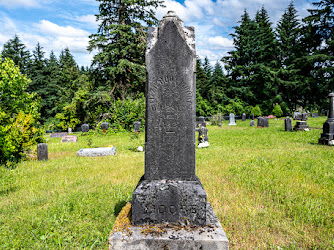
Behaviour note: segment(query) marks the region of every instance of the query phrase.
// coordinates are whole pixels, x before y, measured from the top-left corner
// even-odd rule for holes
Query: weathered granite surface
[[[101,148],[89,148],[81,149],[77,152],[77,156],[89,157],[104,156],[115,155],[116,153],[116,148],[114,147],[103,147]]]
[[[193,225],[206,225],[206,193],[199,181],[183,181],[161,180],[157,180],[153,181],[143,180],[138,185],[133,194],[133,208],[132,213],[134,225],[149,224],[160,224],[166,222],[176,222],[186,218]]]
[[[242,115],[242,121],[246,121],[246,114],[244,112]]]
[[[135,122],[134,122],[133,126],[134,128],[135,133],[136,132],[140,132],[140,130],[141,122],[137,121]]]
[[[82,124],[81,127],[81,131],[84,132],[89,132],[89,124]]]
[[[291,132],[292,130],[292,121],[290,117],[286,117],[285,120],[285,131],[287,131]]]
[[[256,121],[252,120],[250,122],[250,127],[255,127],[255,122]]]
[[[109,123],[107,122],[102,122],[101,125],[101,129],[104,130],[108,130],[109,126]]]
[[[229,242],[221,225],[210,204],[206,203],[206,226],[202,227],[192,227],[179,225],[167,225],[160,227],[153,227],[151,228],[146,225],[140,226],[123,225],[124,230],[117,231],[119,230],[115,227],[112,234],[108,240],[110,250],[155,250],[168,249],[172,250],[176,249],[183,250],[196,250],[194,249],[203,250],[225,250],[229,249]],[[120,214],[120,216],[123,212],[127,208],[123,208]]]
[[[294,128],[295,131],[307,131],[309,130],[309,126],[307,125],[307,121],[297,121],[297,122]]]
[[[66,135],[68,136],[64,136],[61,138],[61,142],[63,143],[68,142],[76,142],[78,141],[78,137],[73,135]]]
[[[40,161],[44,160],[48,160],[48,148],[47,143],[38,143],[37,146],[37,160]]]
[[[193,27],[184,27],[183,22],[173,11],[169,11],[160,22],[158,28],[149,27],[147,35],[146,66],[147,74],[146,122],[145,155],[145,173],[133,194],[133,207],[132,216],[134,225],[146,223],[147,224],[175,222],[181,218],[186,218],[192,225],[205,225],[206,212],[205,208],[206,200],[206,194],[199,180],[195,174],[195,155],[196,91],[195,81],[196,59],[194,32]]]
[[[257,127],[264,127],[264,118],[262,117],[258,117],[257,120]]]

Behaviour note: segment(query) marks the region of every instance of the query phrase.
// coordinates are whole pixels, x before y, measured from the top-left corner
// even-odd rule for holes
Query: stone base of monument
[[[297,121],[297,123],[294,128],[295,131],[307,131],[309,130],[309,126],[308,126],[306,121]]]
[[[206,221],[207,220],[206,226],[195,226],[175,223],[175,224],[148,225],[132,226],[131,209],[131,203],[129,202],[121,211],[117,218],[110,236],[108,240],[109,244],[109,249],[126,250],[140,250],[171,249],[169,250],[178,249],[186,250],[189,249],[216,250],[229,249],[229,242],[225,233],[221,225],[210,204],[207,203]]]
[[[324,133],[323,134],[322,132],[321,137],[319,140],[319,144],[328,145],[332,145],[332,144],[334,140],[334,134]]]

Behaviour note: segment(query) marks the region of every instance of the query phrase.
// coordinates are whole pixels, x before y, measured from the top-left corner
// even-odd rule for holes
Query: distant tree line
[[[314,112],[329,108],[327,94],[334,90],[333,70],[334,58],[334,1],[321,1],[314,4],[315,9],[309,10],[310,15],[301,21],[298,18],[297,12],[292,1],[289,5],[274,29],[267,12],[263,6],[252,20],[246,10],[245,10],[232,35],[235,49],[220,61],[225,67],[225,72],[218,61],[212,69],[206,57],[203,63],[198,58],[197,65],[197,111],[198,115],[214,114],[220,112],[227,114],[231,112],[239,114],[243,112],[250,114],[255,107],[259,107],[263,114],[271,114],[276,106],[280,107],[285,115],[300,107]]]
[[[252,20],[246,9],[232,35],[235,48],[212,67],[208,59],[197,59],[196,91],[197,101],[197,115],[209,116],[219,113],[227,114],[233,112],[237,114],[245,113],[250,114],[254,109],[265,114],[271,114],[278,104],[284,114],[291,112],[300,106],[310,111],[327,109],[327,93],[334,91],[333,74],[334,51],[333,32],[334,1],[327,0],[314,3],[315,9],[309,10],[310,15],[302,20],[298,19],[297,12],[292,1],[274,29],[265,7],[260,9]],[[157,25],[154,9],[164,3],[159,0],[136,0],[130,1],[108,0],[98,0],[100,4],[99,12],[96,16],[100,24],[96,34],[91,34],[88,51],[97,51],[90,67],[79,67],[69,49],[65,47],[58,56],[52,52],[47,59],[39,42],[32,52],[28,51],[17,35],[4,44],[1,54],[3,60],[10,57],[20,68],[21,73],[26,74],[31,79],[26,92],[35,93],[36,99],[40,101],[40,114],[39,122],[49,129],[75,127],[83,123],[88,123],[94,126],[102,120],[107,120],[120,129],[129,129],[136,119],[144,121],[145,99],[144,95],[145,83],[145,64],[146,30],[148,26]]]

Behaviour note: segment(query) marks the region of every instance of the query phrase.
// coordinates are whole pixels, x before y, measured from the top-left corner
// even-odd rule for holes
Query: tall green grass
[[[231,248],[253,249],[264,248],[290,248],[325,249],[334,248],[334,203],[334,148],[317,144],[322,129],[313,129],[307,132],[284,132],[284,120],[269,120],[270,128],[249,128],[249,119],[245,122],[237,121],[237,126],[231,127],[224,121],[223,128],[208,126],[210,147],[196,150],[196,171],[208,195],[208,199],[212,204],[229,239]],[[20,163],[15,170],[0,169],[0,248],[10,249],[15,248],[35,249],[56,248],[71,248],[96,249],[107,248],[107,240],[118,212],[131,197],[138,180],[144,172],[144,153],[134,152],[133,148],[144,143],[144,133],[136,140],[131,140],[131,133],[121,133],[110,135],[93,135],[90,143],[88,136],[79,136],[78,143],[60,143],[60,138],[48,138],[49,160],[45,162],[29,161]],[[113,145],[117,150],[117,156],[86,158],[77,157],[76,152],[81,148],[87,147],[88,143],[99,147]],[[307,120],[310,127],[321,128],[325,118]]]

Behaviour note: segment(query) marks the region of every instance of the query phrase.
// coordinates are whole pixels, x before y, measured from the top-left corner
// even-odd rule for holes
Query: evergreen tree
[[[301,98],[305,92],[305,78],[300,74],[301,70],[299,66],[299,62],[305,50],[301,45],[301,26],[297,16],[297,12],[292,1],[279,21],[276,29],[277,35],[279,54],[279,58],[280,68],[278,74],[279,89],[278,91],[285,103],[288,103],[290,110],[296,109],[297,104],[300,102]]]
[[[226,88],[227,88],[226,84],[226,80],[222,67],[219,62],[216,62],[212,75],[212,78],[210,82],[209,96],[209,100],[211,104],[212,103],[214,107],[218,107],[219,104],[222,104],[222,102],[226,102],[227,100],[225,93]]]
[[[103,78],[112,88],[110,92],[116,97],[121,97],[123,98],[132,92],[135,93],[144,92],[145,80],[144,53],[146,45],[146,29],[144,26],[150,26],[156,24],[157,20],[154,15],[154,8],[161,6],[163,1],[159,0],[98,0],[100,3],[99,10],[100,14],[96,15],[97,19],[100,23],[97,34],[91,35],[88,50],[91,51],[97,48],[98,52],[94,57],[92,65],[96,67],[102,72]]]
[[[26,46],[22,43],[17,34],[15,34],[14,37],[4,44],[2,52],[2,57],[4,61],[5,58],[9,58],[14,61],[15,65],[19,66],[20,70],[20,72],[25,74],[29,73],[28,71],[30,64],[30,53],[27,49],[26,51]]]
[[[313,62],[314,67],[311,71],[314,80],[311,81],[310,90],[317,89],[318,95],[311,96],[317,98],[316,102],[323,108],[327,109],[328,106],[324,97],[330,92],[334,91],[334,27],[334,0],[321,0],[312,4],[317,8],[308,10],[311,14],[304,19],[308,27],[314,28],[314,35],[319,38],[321,45],[316,43],[318,39],[313,42],[313,49],[314,53],[310,53],[305,59],[309,62]]]
[[[250,104],[255,104],[259,101],[256,98],[255,93],[252,92],[250,82],[253,76],[253,66],[256,60],[255,56],[256,40],[256,36],[254,36],[257,29],[255,21],[251,20],[247,11],[245,10],[243,16],[242,14],[241,19],[238,23],[241,25],[233,27],[235,29],[235,33],[230,35],[233,37],[233,42],[235,47],[235,51],[228,52],[229,56],[223,58],[222,61],[224,62],[228,75],[230,79],[229,87],[227,91],[227,96],[232,99],[235,97],[239,98],[246,102]]]

